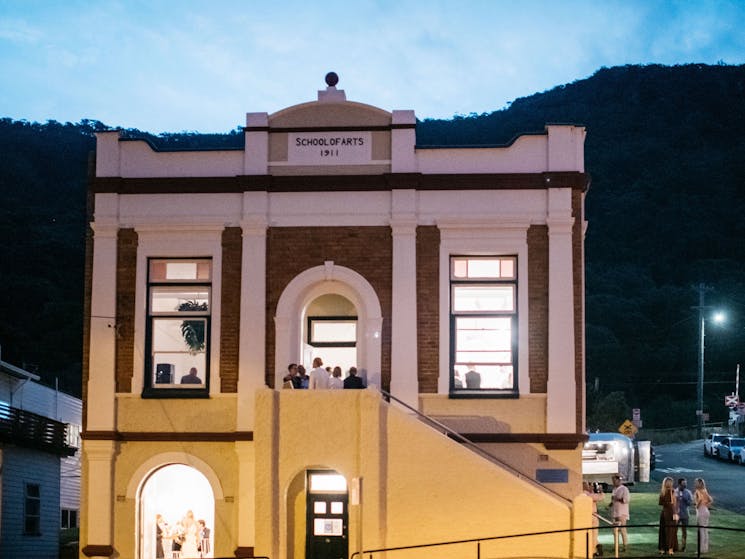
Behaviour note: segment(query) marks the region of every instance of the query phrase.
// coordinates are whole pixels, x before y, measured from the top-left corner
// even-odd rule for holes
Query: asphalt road
[[[715,500],[715,506],[719,506],[741,514],[745,514],[745,466],[713,458],[704,457],[703,450],[703,440],[698,440],[689,443],[655,446],[656,460],[656,468],[651,474],[652,479],[660,483],[665,476],[671,476],[677,484],[677,478],[683,477],[687,479],[689,489],[693,492],[694,488],[694,478],[701,477],[706,481],[707,487]]]

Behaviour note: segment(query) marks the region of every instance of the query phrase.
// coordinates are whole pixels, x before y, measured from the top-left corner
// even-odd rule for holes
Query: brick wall
[[[436,393],[438,387],[439,365],[439,259],[440,237],[439,229],[435,226],[418,226],[417,231],[416,243],[417,297],[417,345],[419,393]]]
[[[228,227],[222,233],[222,271],[221,302],[220,356],[221,393],[237,393],[239,351],[241,283],[242,239],[242,230],[238,227]]]
[[[134,322],[136,279],[136,266],[138,239],[137,233],[132,229],[119,229],[117,241],[116,301],[116,392],[130,392],[134,362]]]
[[[382,354],[381,359],[381,369],[382,387],[388,391],[390,384],[390,352],[391,336],[390,331],[392,264],[392,237],[390,227],[272,227],[267,231],[267,303],[266,326],[266,382],[270,387],[274,387],[275,317],[279,297],[292,279],[305,270],[323,265],[325,261],[333,261],[335,265],[347,267],[362,275],[372,286],[380,302],[383,319],[381,337]]]
[[[548,367],[548,269],[549,264],[548,247],[548,227],[544,225],[531,225],[528,231],[528,265],[529,281],[528,288],[529,310],[529,373],[531,393],[547,393]]]

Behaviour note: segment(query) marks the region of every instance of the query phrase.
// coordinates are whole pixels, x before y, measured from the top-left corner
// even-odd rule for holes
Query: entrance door
[[[342,475],[329,471],[308,471],[306,522],[306,559],[346,559],[348,555],[348,495],[346,481]]]

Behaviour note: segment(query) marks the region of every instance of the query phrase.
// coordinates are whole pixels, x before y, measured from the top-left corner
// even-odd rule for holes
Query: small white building
[[[55,559],[59,556],[60,528],[77,528],[80,506],[80,442],[82,403],[80,399],[40,384],[38,376],[4,361],[0,360],[0,556],[4,559]]]

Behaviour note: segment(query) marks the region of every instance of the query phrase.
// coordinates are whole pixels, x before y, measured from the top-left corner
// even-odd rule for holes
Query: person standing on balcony
[[[329,374],[323,366],[323,361],[319,356],[313,359],[313,368],[309,375],[309,383],[308,388],[312,390],[325,389],[329,389]]]
[[[341,367],[335,366],[329,379],[329,389],[343,389],[343,381],[341,377],[342,373]]]
[[[343,380],[343,389],[361,389],[365,388],[364,383],[361,377],[357,376],[357,368],[353,366],[349,368],[349,376]]]
[[[298,363],[297,370],[297,374],[295,382],[295,388],[304,389],[308,389],[309,385],[309,378],[307,374],[306,375],[306,370],[304,366]]]

